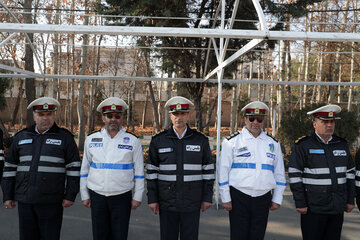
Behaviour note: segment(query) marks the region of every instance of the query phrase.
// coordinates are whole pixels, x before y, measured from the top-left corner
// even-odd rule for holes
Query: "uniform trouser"
[[[232,201],[232,209],[229,213],[230,225],[230,240],[260,240],[264,239],[265,231],[266,231],[269,209],[271,202],[271,193],[269,192],[262,196],[256,197],[252,197],[230,186],[230,193]]]
[[[327,214],[318,214],[309,212],[306,214],[301,214],[301,228],[302,232],[303,240],[340,240],[341,236],[341,232],[344,218],[344,214],[333,215]]]
[[[131,210],[131,205],[132,195],[131,191],[119,195],[109,196],[107,197],[96,193],[90,190],[91,210],[92,222],[93,240],[126,240],[128,235],[129,222]]]
[[[178,240],[180,233],[180,240],[198,240],[199,221],[200,215],[200,210],[195,211],[191,212],[178,212],[168,211],[160,209],[160,214],[159,212],[160,220],[160,224],[161,240]]]
[[[62,203],[48,204],[30,204],[18,202],[19,225],[20,235],[20,240],[56,240],[60,239],[60,235],[61,227],[62,223],[63,211]]]

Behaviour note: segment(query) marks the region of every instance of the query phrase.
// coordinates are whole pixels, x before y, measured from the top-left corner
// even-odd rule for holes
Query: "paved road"
[[[299,216],[294,209],[291,194],[287,188],[284,196],[284,200],[281,209],[270,213],[269,222],[265,239],[268,240],[292,240],[301,239],[301,235],[299,227]],[[81,205],[80,201],[78,198],[75,205],[70,208],[65,210],[62,231],[62,240],[91,240],[91,224],[90,211]],[[159,240],[159,224],[158,217],[151,213],[146,205],[144,200],[142,205],[136,210],[132,212],[129,234],[129,240]],[[223,210],[218,210],[214,207],[201,215],[200,226],[200,240],[224,240],[229,239],[229,225],[227,213]],[[13,210],[8,210],[0,207],[0,240],[18,240],[18,226],[17,209]],[[356,240],[360,238],[360,214],[357,208],[353,213],[345,214],[345,221],[342,240]],[[0,192],[0,197],[2,200],[2,195]]]

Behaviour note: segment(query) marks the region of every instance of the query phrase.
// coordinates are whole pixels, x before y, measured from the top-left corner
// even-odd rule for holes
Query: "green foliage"
[[[306,114],[307,112],[315,109],[326,104],[312,104],[314,105],[308,106],[301,110],[297,109],[293,109],[290,115],[284,117],[281,122],[281,126],[278,131],[278,136],[282,145],[290,148],[296,140],[302,136],[311,134],[314,130],[312,124],[312,118]],[[356,140],[359,132],[360,122],[356,120],[355,113],[347,111],[346,109],[342,109],[341,113],[339,114],[341,118],[340,120],[336,120],[335,129],[335,134],[347,140],[350,147]]]
[[[10,86],[10,79],[6,78],[0,78],[0,110],[1,110],[5,109],[6,105],[5,93],[6,91]]]

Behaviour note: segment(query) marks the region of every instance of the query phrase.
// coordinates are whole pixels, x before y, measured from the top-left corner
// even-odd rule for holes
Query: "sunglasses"
[[[256,116],[248,116],[248,120],[251,122],[254,122],[255,120],[256,119],[258,123],[261,123],[264,119],[264,117],[260,116],[254,117]]]
[[[109,119],[113,119],[111,118],[115,117],[115,119],[120,119],[121,117],[121,115],[111,114],[105,114],[105,116]]]

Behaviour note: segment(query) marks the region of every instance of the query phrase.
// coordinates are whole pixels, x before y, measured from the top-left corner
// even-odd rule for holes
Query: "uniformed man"
[[[200,210],[204,211],[209,208],[212,204],[214,173],[214,166],[209,145],[208,138],[201,133],[189,127],[188,124],[190,117],[190,107],[194,103],[183,97],[177,96],[170,99],[166,102],[165,107],[169,111],[172,124],[169,129],[163,131],[152,138],[149,149],[149,155],[147,169],[148,205],[156,215],[159,211],[160,219],[161,240],[177,240],[180,233],[180,239],[185,240],[194,240],[198,239],[198,235]]]
[[[80,161],[78,149],[74,140],[73,136],[68,130],[58,127],[55,122],[55,110],[60,107],[59,102],[55,99],[48,97],[42,97],[31,102],[27,108],[33,110],[33,115],[35,124],[17,133],[14,137],[13,142],[6,156],[2,183],[2,187],[5,207],[11,209],[15,207],[15,200],[18,204],[20,236],[20,240],[27,239],[31,240],[44,239],[60,239],[60,232],[64,207],[70,207],[73,203],[79,190],[79,177]]]
[[[339,137],[334,134],[335,124],[335,120],[342,109],[336,105],[327,105],[306,113],[313,117],[313,126],[315,130],[311,135],[297,140],[293,147],[289,165],[289,177],[290,187],[295,201],[296,211],[301,214],[301,225],[302,235],[304,240],[339,240],[341,237],[341,232],[344,216],[344,211],[351,212],[354,207],[355,185],[354,186],[355,171],[354,164],[346,140]]]
[[[247,240],[264,239],[269,211],[279,209],[282,202],[282,197],[286,184],[283,159],[280,144],[279,142],[262,130],[266,119],[266,114],[270,109],[262,102],[256,101],[248,104],[241,110],[244,114],[244,119],[245,125],[242,130],[223,140],[221,154],[217,167],[218,171],[219,187],[222,203],[225,210],[229,211],[230,227],[230,236],[232,240],[246,239]]]
[[[81,169],[80,191],[83,205],[91,209],[93,236],[94,240],[123,240],[127,239],[130,215],[131,209],[136,209],[141,203],[144,187],[144,168],[142,146],[140,141],[136,135],[122,128],[123,117],[123,113],[128,106],[122,99],[115,97],[110,97],[101,102],[97,107],[97,111],[102,113],[102,121],[106,127],[87,136],[84,147],[84,154]]]
[[[4,156],[3,141],[3,133],[1,129],[0,130],[0,184],[1,182],[3,172],[4,160]]]
[[[360,149],[357,150],[355,159],[356,169],[355,178],[356,196],[356,203],[358,207],[359,211],[360,209]]]

